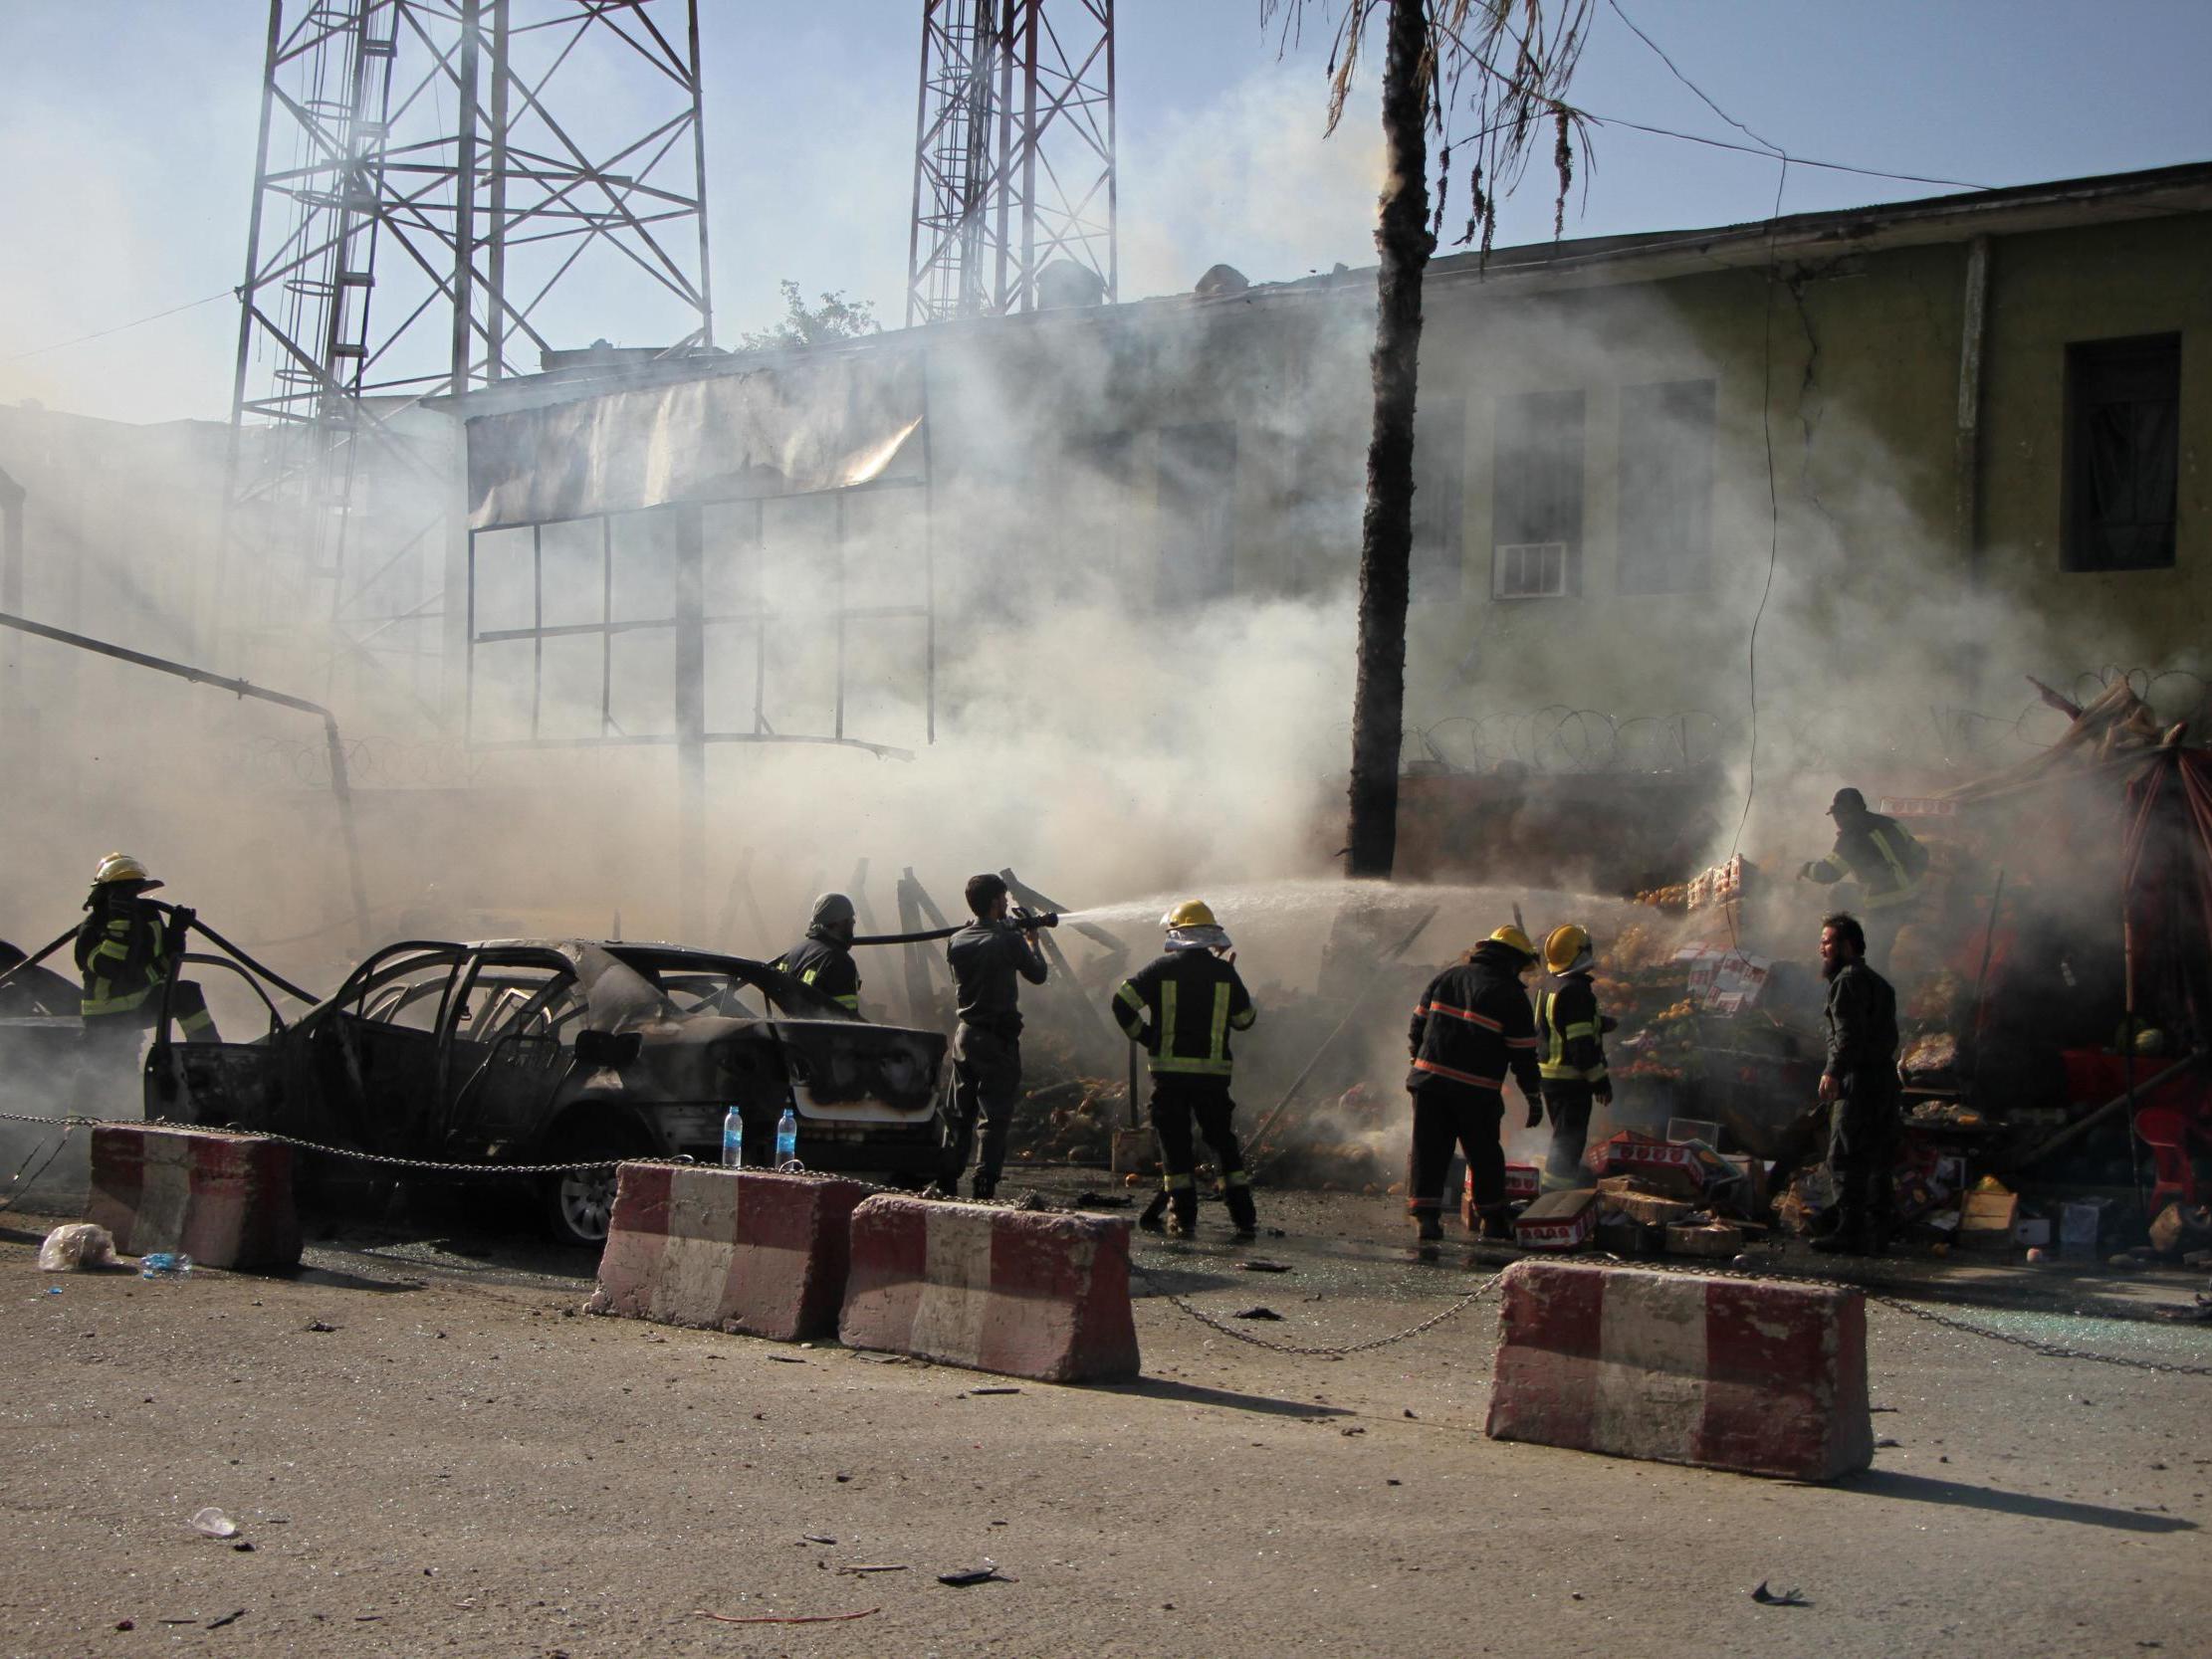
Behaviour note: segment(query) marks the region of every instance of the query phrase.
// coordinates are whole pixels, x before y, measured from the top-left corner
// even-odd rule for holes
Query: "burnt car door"
[[[513,946],[482,950],[468,965],[448,1003],[442,1065],[440,1139],[446,1145],[493,1157],[538,1141],[551,1124],[559,1091],[573,1068],[573,1043],[586,1015],[572,962],[557,949],[539,946]]]
[[[144,1118],[213,1126],[282,1130],[289,1098],[282,1063],[283,1018],[253,975],[227,957],[191,952],[181,956],[181,964],[197,970],[221,970],[235,976],[258,999],[267,1017],[263,1034],[250,1041],[183,1040],[177,1029],[173,993],[182,968],[162,985],[142,1079]]]
[[[358,967],[332,1001],[301,1023],[311,1036],[301,1063],[329,1132],[370,1149],[415,1156],[429,1144],[438,1093],[440,1029],[445,1003],[466,950],[462,945],[413,941],[382,949]]]

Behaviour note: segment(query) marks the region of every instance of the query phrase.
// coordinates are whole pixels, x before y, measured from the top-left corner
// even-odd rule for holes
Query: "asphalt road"
[[[590,1260],[471,1228],[452,1210],[318,1240],[297,1279],[39,1274],[36,1217],[0,1216],[0,1327],[13,1386],[0,1412],[9,1549],[0,1555],[0,1653],[1147,1655],[1351,1653],[1997,1655],[2206,1653],[2212,1600],[2201,1566],[2212,1477],[2211,1380],[2040,1356],[1878,1305],[1869,1311],[1877,1467],[1834,1487],[1810,1487],[1487,1441],[1481,1436],[1495,1320],[1480,1301],[1418,1338],[1339,1360],[1268,1351],[1217,1334],[1138,1285],[1145,1379],[1115,1389],[1015,1385],[947,1367],[577,1316]],[[1145,1272],[1232,1327],[1303,1347],[1384,1337],[1451,1306],[1494,1265],[1457,1244],[1418,1262],[1387,1200],[1271,1194],[1256,1247],[1231,1246],[1211,1207],[1198,1244],[1140,1243]],[[2008,1266],[1872,1266],[1923,1306],[1992,1328],[2114,1353],[2212,1364],[2212,1331],[2142,1318],[2196,1289],[2190,1277],[2054,1276]],[[250,1553],[194,1534],[186,1518],[210,1504],[237,1520]],[[951,1589],[936,1574],[990,1562],[1007,1579]],[[1803,1607],[1754,1602],[1760,1584],[1802,1591]],[[816,1624],[722,1623],[731,1618],[866,1616]],[[1057,1172],[1043,1183],[1070,1197],[1086,1178]]]

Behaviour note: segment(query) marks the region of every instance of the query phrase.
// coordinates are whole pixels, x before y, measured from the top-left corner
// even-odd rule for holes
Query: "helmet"
[[[1829,816],[1856,816],[1865,814],[1868,810],[1863,793],[1858,788],[1846,787],[1837,791],[1828,810]]]
[[[102,859],[96,871],[93,886],[101,886],[129,883],[146,890],[161,887],[162,883],[149,877],[142,864],[136,859],[126,854],[111,853]]]
[[[1162,918],[1161,927],[1172,929],[1217,926],[1217,919],[1209,906],[1202,900],[1191,899],[1180,902]]]
[[[1489,936],[1489,941],[1501,943],[1532,961],[1537,957],[1538,951],[1520,926],[1508,925],[1495,930]]]
[[[848,928],[854,923],[856,914],[853,902],[845,895],[838,893],[825,893],[814,900],[809,919],[809,932],[818,929],[829,933]]]
[[[1544,948],[1545,967],[1555,976],[1579,971],[1591,965],[1594,957],[1590,935],[1585,928],[1575,923],[1556,928],[1547,937]]]

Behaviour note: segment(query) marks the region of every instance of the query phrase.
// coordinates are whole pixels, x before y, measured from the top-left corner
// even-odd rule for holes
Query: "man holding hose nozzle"
[[[73,951],[83,982],[81,1013],[88,1043],[101,1052],[134,1047],[159,1014],[162,988],[184,950],[194,912],[181,907],[172,909],[144,896],[164,884],[149,877],[141,862],[127,855],[113,852],[103,859],[97,869]],[[187,1041],[220,1041],[199,985],[181,980],[169,992],[170,1007]]]
[[[1168,932],[1165,952],[1119,986],[1112,1008],[1126,1035],[1146,1049],[1152,1082],[1150,1113],[1161,1148],[1165,1194],[1173,1207],[1172,1229],[1186,1238],[1197,1231],[1198,1201],[1195,1177],[1194,1123],[1216,1154],[1234,1235],[1240,1242],[1256,1235],[1256,1213],[1239,1142],[1232,1127],[1230,1032],[1250,1028],[1256,1016],[1252,1001],[1236,970],[1231,940],[1204,901],[1186,900],[1161,919]],[[1143,1225],[1158,1229],[1151,1211]]]
[[[1017,975],[1034,985],[1046,982],[1046,965],[1033,937],[1034,928],[1056,926],[1056,916],[1039,916],[1009,904],[1007,885],[998,875],[985,873],[969,879],[964,893],[974,921],[951,936],[946,953],[957,983],[958,1023],[953,1046],[954,1079],[953,1118],[948,1127],[936,1192],[953,1197],[974,1145],[981,1119],[982,1146],[971,1190],[976,1199],[993,1198],[999,1178],[1012,1112],[1021,1083]]]

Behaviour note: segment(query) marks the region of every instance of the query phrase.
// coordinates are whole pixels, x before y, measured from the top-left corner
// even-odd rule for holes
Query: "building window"
[[[1462,591],[1463,502],[1465,459],[1465,404],[1460,398],[1421,402],[1417,416],[1410,579],[1410,596],[1415,602],[1457,600]]]
[[[1579,594],[1582,543],[1584,395],[1576,391],[1533,393],[1499,400],[1493,474],[1493,594],[1501,598],[1567,597]]]
[[[1716,382],[1706,379],[1628,387],[1622,393],[1619,488],[1620,589],[1635,594],[1697,592],[1710,587],[1711,512]]]
[[[2180,335],[2166,335],[2076,343],[2067,350],[2064,568],[2076,571],[2113,571],[2171,567],[2175,564]]]
[[[1232,591],[1236,431],[1231,423],[1208,423],[1161,429],[1159,437],[1158,504],[1161,553],[1156,592],[1158,603],[1164,610],[1225,597]]]

